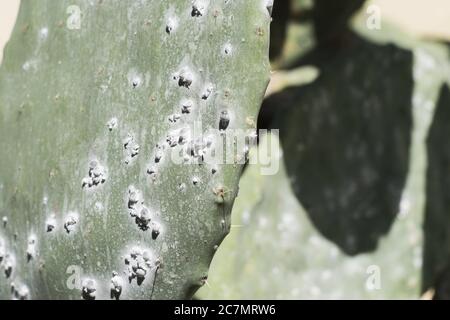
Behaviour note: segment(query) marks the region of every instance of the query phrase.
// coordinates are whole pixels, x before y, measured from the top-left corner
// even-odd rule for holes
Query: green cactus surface
[[[211,129],[222,129],[221,137],[229,136],[234,129],[252,129],[269,79],[268,44],[270,17],[270,0],[243,1],[211,0],[67,1],[22,1],[13,35],[5,49],[4,60],[0,72],[0,299],[170,299],[189,298],[206,280],[211,259],[230,228],[230,216],[246,150],[237,150],[234,163],[213,165],[202,161],[203,153],[220,146],[219,141],[201,135]],[[200,138],[195,135],[194,126],[201,124]],[[173,161],[173,154],[179,152],[181,162]]]

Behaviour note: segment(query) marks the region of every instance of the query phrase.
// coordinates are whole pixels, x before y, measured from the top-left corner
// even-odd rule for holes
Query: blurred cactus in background
[[[427,177],[426,139],[432,121],[428,149],[445,158],[445,116],[433,116],[441,84],[448,79],[449,62],[447,47],[433,40],[413,38],[383,19],[382,30],[369,30],[366,25],[367,11],[363,1],[343,1],[335,2],[317,1],[292,1],[289,21],[273,21],[272,28],[281,23],[288,30],[283,52],[273,58],[279,70],[274,76],[258,119],[258,128],[280,128],[282,169],[275,177],[258,177],[258,169],[249,167],[241,180],[241,193],[234,208],[232,225],[236,225],[214,259],[210,273],[210,287],[201,289],[198,296],[202,298],[241,298],[330,299],[348,298],[379,299],[417,298],[431,288],[436,290],[435,298],[444,298],[442,291],[448,290],[448,256],[440,243],[447,243],[445,236],[448,231],[445,178],[446,161],[430,158]],[[425,204],[427,208],[425,228],[425,253],[423,248],[422,223]],[[439,101],[440,113],[445,113],[445,90]]]
[[[255,130],[254,125],[247,120],[256,118],[269,78],[269,40],[270,4],[266,1],[230,1],[206,0],[184,1],[78,1],[76,6],[70,1],[23,1],[12,37],[6,48],[0,76],[0,216],[4,218],[0,229],[0,297],[19,299],[165,299],[188,298],[207,281],[208,268],[217,247],[229,231],[230,212],[236,195],[242,164],[236,163],[213,166],[202,162],[203,153],[217,146],[202,135],[209,129],[222,129],[225,137],[234,128]],[[196,122],[201,122],[204,131],[194,137],[193,130]],[[175,149],[181,153],[182,163],[170,161]],[[217,201],[216,189],[226,189],[221,202]],[[223,113],[229,117],[225,128],[221,125]],[[244,156],[245,150],[238,150],[238,156]]]

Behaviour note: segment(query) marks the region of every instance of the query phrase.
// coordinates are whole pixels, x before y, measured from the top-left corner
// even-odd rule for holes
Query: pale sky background
[[[371,0],[370,2],[379,6],[381,10],[382,17],[394,22],[402,27],[407,31],[412,32],[418,36],[442,39],[450,41],[450,0]],[[4,45],[9,38],[13,26],[16,18],[20,0],[0,0],[0,62],[2,57]]]

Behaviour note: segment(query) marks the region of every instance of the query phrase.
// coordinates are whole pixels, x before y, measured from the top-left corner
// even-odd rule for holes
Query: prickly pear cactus
[[[59,1],[22,1],[12,39],[6,48],[0,75],[0,193],[0,298],[30,299],[142,299],[189,298],[206,280],[208,268],[215,251],[229,230],[229,216],[236,194],[242,162],[213,165],[202,159],[220,147],[220,140],[236,129],[252,129],[268,80],[268,41],[271,1],[183,0],[157,1]],[[219,127],[221,131],[218,139],[200,134]],[[237,150],[234,160],[243,158],[247,149]]]

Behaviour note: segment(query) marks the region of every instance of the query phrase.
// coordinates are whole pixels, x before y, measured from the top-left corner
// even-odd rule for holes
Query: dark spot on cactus
[[[193,106],[193,102],[190,100],[186,100],[182,102],[181,109],[182,114],[187,114],[191,113],[191,110]]]
[[[13,270],[13,261],[10,255],[6,253],[3,265],[5,277],[8,278],[10,278],[12,274]]]
[[[133,78],[131,82],[133,89],[134,89],[140,86],[142,82],[141,78],[137,76],[133,77]]]
[[[201,11],[197,5],[193,5],[192,7],[191,16],[194,17],[199,17],[203,15]]]
[[[166,137],[166,141],[170,147],[174,147],[178,145],[179,139],[179,138],[175,133],[171,133]]]
[[[179,121],[181,117],[180,114],[175,114],[177,113],[170,115],[168,118],[169,122],[174,123],[178,122]]]
[[[152,167],[151,167],[147,169],[147,174],[152,175],[156,174],[157,172],[156,168]]]
[[[193,74],[189,68],[185,67],[186,68],[182,68],[182,70],[177,73],[178,74],[173,75],[173,79],[178,82],[178,86],[180,87],[184,87],[188,89],[189,89],[193,82],[193,78],[194,78]]]
[[[27,260],[28,262],[32,260],[36,254],[36,240],[34,236],[30,236],[28,240],[28,244],[26,252]]]
[[[139,286],[142,284],[145,279],[146,274],[146,270],[142,269],[143,268],[139,268],[135,271],[136,277],[136,281]]]
[[[205,275],[201,277],[200,282],[201,286],[205,285],[207,282],[208,277],[209,276]]]
[[[56,220],[54,216],[54,215],[50,216],[46,221],[46,232],[52,232],[56,226]]]
[[[167,24],[165,31],[166,29],[166,33],[169,34],[170,34],[172,30],[172,26],[168,25]]]
[[[180,87],[184,87],[189,89],[192,84],[192,79],[189,78],[182,75],[180,75],[178,80],[178,84]]]
[[[211,173],[214,175],[217,171],[217,168],[216,167],[212,167],[211,169]]]
[[[159,163],[163,155],[163,154],[162,150],[157,150],[155,154],[155,158],[154,159],[155,163]]]
[[[198,185],[199,181],[200,181],[199,178],[195,177],[192,179],[193,186],[194,185]]]
[[[227,43],[223,48],[223,51],[225,55],[230,55],[232,53],[233,49],[231,45],[232,44]]]
[[[6,255],[6,249],[2,240],[0,238],[0,263],[2,262]]]
[[[155,240],[157,239],[161,232],[161,228],[159,224],[160,223],[154,222],[152,222],[152,239]]]
[[[219,130],[226,130],[229,125],[230,121],[230,118],[228,113],[226,110],[222,110],[220,114],[219,125]]]
[[[96,294],[95,281],[91,279],[86,279],[88,280],[83,281],[82,288],[82,298],[85,300],[95,300],[96,298]]]
[[[76,225],[78,221],[76,215],[72,213],[67,217],[67,218],[64,224],[64,228],[65,230],[68,234],[74,231]]]
[[[188,139],[186,130],[181,130],[179,134],[178,140],[178,144],[182,145],[186,143]]]

